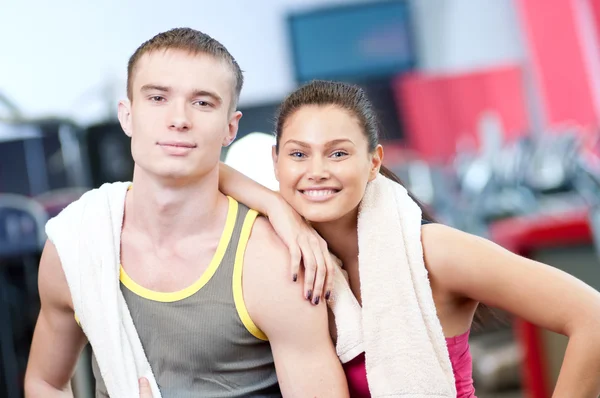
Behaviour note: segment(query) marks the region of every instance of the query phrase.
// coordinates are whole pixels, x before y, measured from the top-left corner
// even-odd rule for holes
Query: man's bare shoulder
[[[285,246],[275,231],[267,218],[261,215],[258,215],[254,223],[251,237],[249,243],[253,241],[261,243],[275,246],[279,245],[283,249],[285,249]]]
[[[249,314],[259,328],[268,336],[269,340],[280,338],[293,330],[300,331],[304,330],[302,325],[313,325],[323,321],[327,331],[327,314],[325,304],[313,309],[309,301],[303,295],[303,289],[304,273],[300,269],[297,282],[292,281],[290,273],[290,256],[289,251],[273,229],[267,219],[260,217],[255,222],[248,244],[244,258],[243,273],[243,295]],[[294,320],[288,319],[293,313]]]
[[[262,216],[258,216],[255,221],[248,241],[248,245],[246,251],[245,262],[250,266],[269,266],[275,263],[289,262],[289,253],[287,248],[275,231],[268,220]],[[286,268],[283,272],[287,272]]]
[[[42,306],[46,305],[62,311],[73,311],[73,307],[72,300],[68,284],[64,273],[59,255],[55,246],[50,240],[47,240],[41,256],[39,268],[39,290]]]
[[[298,297],[302,302],[302,286],[301,279],[304,273],[300,272],[298,283],[293,282],[290,275],[290,255],[288,249],[276,233],[267,219],[263,217],[258,217],[255,222],[252,231],[246,250],[243,268],[244,296],[250,303],[256,300],[264,304],[267,297],[276,299],[268,304],[268,306],[277,304],[283,306],[296,305],[296,299],[287,301],[282,298]]]

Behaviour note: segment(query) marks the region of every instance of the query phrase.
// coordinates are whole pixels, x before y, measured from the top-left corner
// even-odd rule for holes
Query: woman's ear
[[[384,154],[382,145],[378,145],[372,155],[371,162],[371,168],[369,176],[369,181],[371,181],[375,179],[379,173],[382,163]]]

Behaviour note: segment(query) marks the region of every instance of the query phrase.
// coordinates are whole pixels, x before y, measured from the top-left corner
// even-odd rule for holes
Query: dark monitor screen
[[[288,20],[297,82],[301,83],[314,79],[328,79],[335,80],[387,76],[411,69],[417,64],[412,36],[410,10],[407,1],[390,0],[371,3],[357,4],[320,9],[291,15]]]
[[[26,150],[26,144],[24,140],[12,140],[0,142],[0,193],[14,193],[22,195],[31,195],[31,188],[29,178]]]
[[[43,138],[41,129],[36,126],[24,124],[1,124],[0,129],[0,193],[14,193],[28,196],[42,193],[40,191],[47,188],[47,181],[45,175],[46,169],[42,142]],[[39,191],[34,193],[37,187]]]
[[[60,134],[61,122],[37,122],[35,123],[24,123],[4,124],[0,125],[0,192],[14,193],[27,196],[36,196],[54,190],[71,187],[71,182],[69,178],[69,173],[63,155]]]
[[[131,153],[131,140],[123,131],[118,121],[109,121],[87,127],[86,138],[87,153],[93,187],[99,187],[104,183],[120,181],[131,181],[133,177],[134,163]]]

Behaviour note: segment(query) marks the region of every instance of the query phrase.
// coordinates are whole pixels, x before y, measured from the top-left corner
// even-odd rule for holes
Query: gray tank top
[[[253,223],[258,214],[229,197],[229,207],[226,224],[219,244],[211,262],[202,277],[189,287],[178,292],[168,293],[153,292],[138,285],[121,269],[121,288],[155,377],[164,398],[208,397],[281,397],[271,349],[266,337],[251,320],[244,304],[242,292],[242,277],[243,257]],[[107,392],[94,356],[91,363],[96,380],[96,397],[108,397]]]

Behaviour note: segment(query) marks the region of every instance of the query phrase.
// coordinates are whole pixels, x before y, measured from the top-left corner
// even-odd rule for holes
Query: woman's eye
[[[347,153],[342,151],[337,151],[333,153],[332,152],[332,156],[335,158],[339,158],[347,155]]]
[[[298,158],[300,158],[304,157],[304,154],[303,153],[298,151],[295,151],[290,153],[290,156]]]

